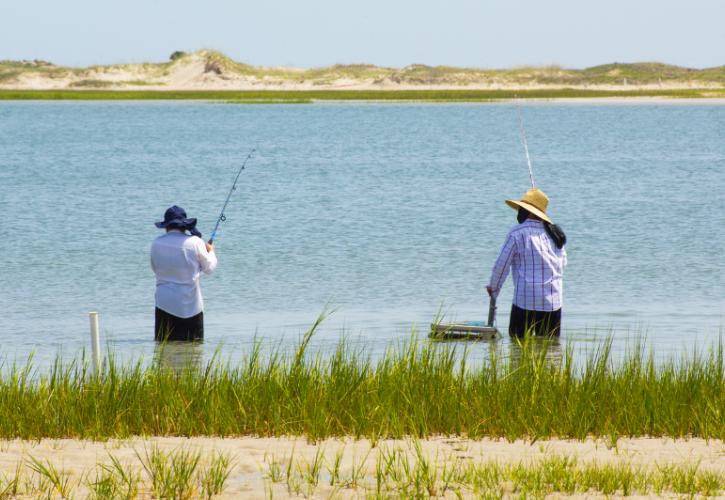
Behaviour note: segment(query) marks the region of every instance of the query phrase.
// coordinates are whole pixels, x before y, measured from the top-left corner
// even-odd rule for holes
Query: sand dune
[[[306,69],[273,67],[256,67],[237,62],[217,52],[204,50],[188,54],[180,53],[168,62],[96,66],[85,68],[72,68],[57,66],[45,61],[0,61],[0,89],[34,89],[181,90],[319,90],[342,89],[357,90],[466,89],[496,90],[551,89],[571,88],[597,90],[648,90],[706,88],[719,89],[725,88],[725,66],[700,70],[670,66],[658,63],[612,64],[578,70],[555,67],[496,69],[462,68],[414,64],[401,68],[387,68],[364,64],[335,65],[330,67]]]

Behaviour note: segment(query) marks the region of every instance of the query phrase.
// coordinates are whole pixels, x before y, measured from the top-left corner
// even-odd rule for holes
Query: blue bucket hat
[[[182,231],[187,230],[193,235],[201,237],[201,233],[196,229],[197,219],[195,218],[187,218],[187,215],[184,209],[175,205],[166,210],[163,221],[157,222],[155,224],[157,228],[166,228],[172,225],[182,230]]]

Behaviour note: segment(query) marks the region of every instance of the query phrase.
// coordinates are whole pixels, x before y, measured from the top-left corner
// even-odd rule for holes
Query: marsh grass
[[[374,468],[367,465],[365,459],[359,461],[350,468],[342,470],[330,486],[338,490],[350,490],[370,498],[415,498],[475,496],[481,498],[499,498],[503,496],[540,497],[552,494],[576,495],[597,493],[609,496],[652,495],[692,495],[712,496],[721,495],[725,487],[725,476],[693,465],[643,467],[626,462],[604,463],[590,462],[579,464],[576,458],[564,456],[552,456],[538,462],[509,464],[492,461],[477,462],[453,457],[427,457],[421,450],[420,444],[414,441],[408,450],[400,448],[380,449],[377,453]],[[290,457],[285,476],[273,478],[271,471],[267,475],[273,482],[286,484],[288,493],[299,494],[305,481],[303,471],[310,464],[303,459],[297,460]],[[304,494],[310,496],[316,493],[316,484],[308,482]],[[268,465],[279,462],[268,461]]]
[[[146,475],[145,481],[139,472],[137,464],[121,463],[114,455],[109,455],[110,463],[99,463],[94,470],[85,473],[79,478],[59,469],[49,460],[40,460],[30,455],[25,461],[19,461],[13,477],[0,476],[0,499],[20,498],[78,498],[103,499],[170,498],[182,500],[196,498],[210,499],[222,494],[233,467],[230,456],[217,452],[202,462],[200,453],[187,450],[182,448],[165,452],[152,448],[136,454]]]
[[[86,485],[91,499],[95,499],[136,498],[140,491],[141,479],[134,469],[129,465],[122,465],[118,459],[112,455],[108,455],[111,461],[110,465],[101,463],[97,466],[93,479],[89,475],[86,479]]]
[[[343,341],[329,354],[307,352],[319,320],[303,337],[295,350],[265,352],[256,343],[237,365],[221,361],[218,354],[204,365],[172,370],[160,364],[119,364],[110,352],[100,374],[94,374],[86,361],[56,362],[46,371],[35,370],[30,360],[25,366],[8,367],[0,377],[0,437],[8,439],[71,438],[109,439],[141,435],[173,436],[304,435],[313,440],[336,436],[377,439],[443,435],[488,436],[518,439],[609,437],[613,445],[622,436],[651,436],[725,438],[725,379],[722,341],[705,352],[663,361],[637,347],[621,360],[612,361],[609,341],[575,359],[571,345],[552,357],[546,342],[528,340],[512,347],[508,357],[493,348],[484,363],[469,364],[469,348],[413,338],[389,347],[384,356],[374,361],[364,347]],[[153,466],[150,454],[145,462]]]
[[[182,500],[194,498],[197,492],[196,473],[200,458],[200,453],[187,450],[179,450],[175,452],[164,452],[156,447],[145,449],[143,453],[137,452],[137,457],[141,463],[151,485],[152,492],[155,498],[173,498]]]
[[[0,500],[16,497],[19,493],[21,482],[21,478],[22,462],[17,462],[15,473],[11,478],[3,474],[0,477]]]
[[[725,97],[725,89],[716,88],[616,90],[600,90],[576,88],[555,88],[553,89],[511,90],[452,89],[448,90],[310,90],[216,91],[133,90],[76,89],[72,90],[0,90],[0,100],[199,100],[228,102],[241,104],[262,103],[305,103],[317,101],[371,101],[392,102],[401,101],[418,102],[482,102],[508,100],[519,98],[529,99],[584,98],[627,97],[704,98]]]
[[[198,480],[201,486],[202,494],[204,498],[212,498],[213,496],[221,494],[230,475],[233,466],[231,458],[228,454],[217,452],[212,458],[208,467],[200,471],[198,475]]]
[[[314,101],[308,98],[303,98],[295,99],[297,98],[274,99],[239,99],[231,100],[224,102],[227,104],[293,104],[312,104]]]
[[[63,498],[68,498],[73,486],[71,482],[70,475],[64,471],[58,469],[49,461],[41,461],[31,456],[29,459],[28,468],[38,476],[38,491],[49,495],[56,494]]]

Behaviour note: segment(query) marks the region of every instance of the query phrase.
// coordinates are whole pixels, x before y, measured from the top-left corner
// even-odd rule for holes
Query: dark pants
[[[554,311],[533,311],[520,308],[512,304],[509,326],[509,336],[524,337],[527,332],[532,335],[543,336],[552,336],[559,337],[561,326],[561,309]]]
[[[189,318],[180,318],[158,308],[155,308],[155,341],[192,341],[203,340],[204,334],[203,312]]]

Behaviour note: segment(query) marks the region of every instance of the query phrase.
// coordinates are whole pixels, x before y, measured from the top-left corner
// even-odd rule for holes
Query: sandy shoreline
[[[371,99],[364,99],[356,100],[352,99],[340,100],[328,99],[312,101],[316,104],[359,104],[363,103],[378,104],[411,104],[418,105],[422,104],[439,105],[479,105],[502,104],[517,102],[525,103],[528,105],[547,104],[551,103],[576,105],[581,104],[624,105],[622,104],[639,105],[647,104],[656,105],[725,105],[725,97],[689,98],[683,98],[668,96],[648,96],[626,97],[618,96],[614,97],[561,97],[533,98],[525,97],[513,99],[507,98],[493,98],[489,100],[473,101],[459,101],[453,100],[447,101],[402,99],[398,100],[392,99],[381,100]]]
[[[615,96],[613,97],[548,97],[540,98],[524,97],[515,99],[507,98],[494,98],[483,100],[467,100],[399,99],[312,99],[305,105],[358,105],[362,104],[381,105],[486,105],[504,104],[516,102],[521,102],[531,106],[552,104],[579,105],[627,105],[720,106],[725,105],[725,97],[702,97],[698,98],[663,96],[641,96],[631,97]],[[31,99],[0,99],[0,103],[23,102],[72,102],[76,103],[91,102],[144,103],[150,102],[175,104],[184,103],[230,103],[234,105],[301,105],[292,98],[291,102],[285,102],[291,98],[281,99],[265,98],[244,100],[237,102],[232,98],[213,98],[168,99],[161,98],[123,99],[104,98],[82,99],[45,98]]]
[[[0,474],[11,478],[20,464],[27,464],[33,459],[50,464],[66,474],[75,485],[74,496],[83,498],[87,494],[86,479],[94,475],[98,464],[109,464],[111,455],[128,467],[142,472],[138,456],[156,448],[168,452],[182,450],[199,451],[202,464],[219,451],[233,459],[232,469],[221,498],[269,498],[270,490],[275,498],[294,496],[284,484],[270,482],[269,477],[270,464],[276,463],[285,468],[292,456],[296,464],[311,464],[320,452],[325,464],[331,464],[338,456],[342,473],[363,462],[366,476],[374,475],[377,455],[382,451],[399,450],[415,458],[415,445],[413,441],[390,440],[380,441],[373,447],[368,440],[332,439],[313,444],[302,438],[162,438],[152,437],[102,442],[68,439],[46,439],[39,441],[0,441]],[[615,448],[606,440],[543,440],[532,443],[521,441],[510,442],[490,439],[475,440],[441,437],[418,441],[422,453],[438,465],[470,462],[496,462],[504,464],[534,464],[550,457],[575,457],[578,464],[624,464],[643,467],[686,466],[699,465],[699,469],[725,475],[725,442],[720,440],[651,438],[619,439]],[[333,493],[344,498],[360,496],[363,492],[350,489],[343,491],[334,490],[324,480],[314,489],[313,498],[327,498]]]

